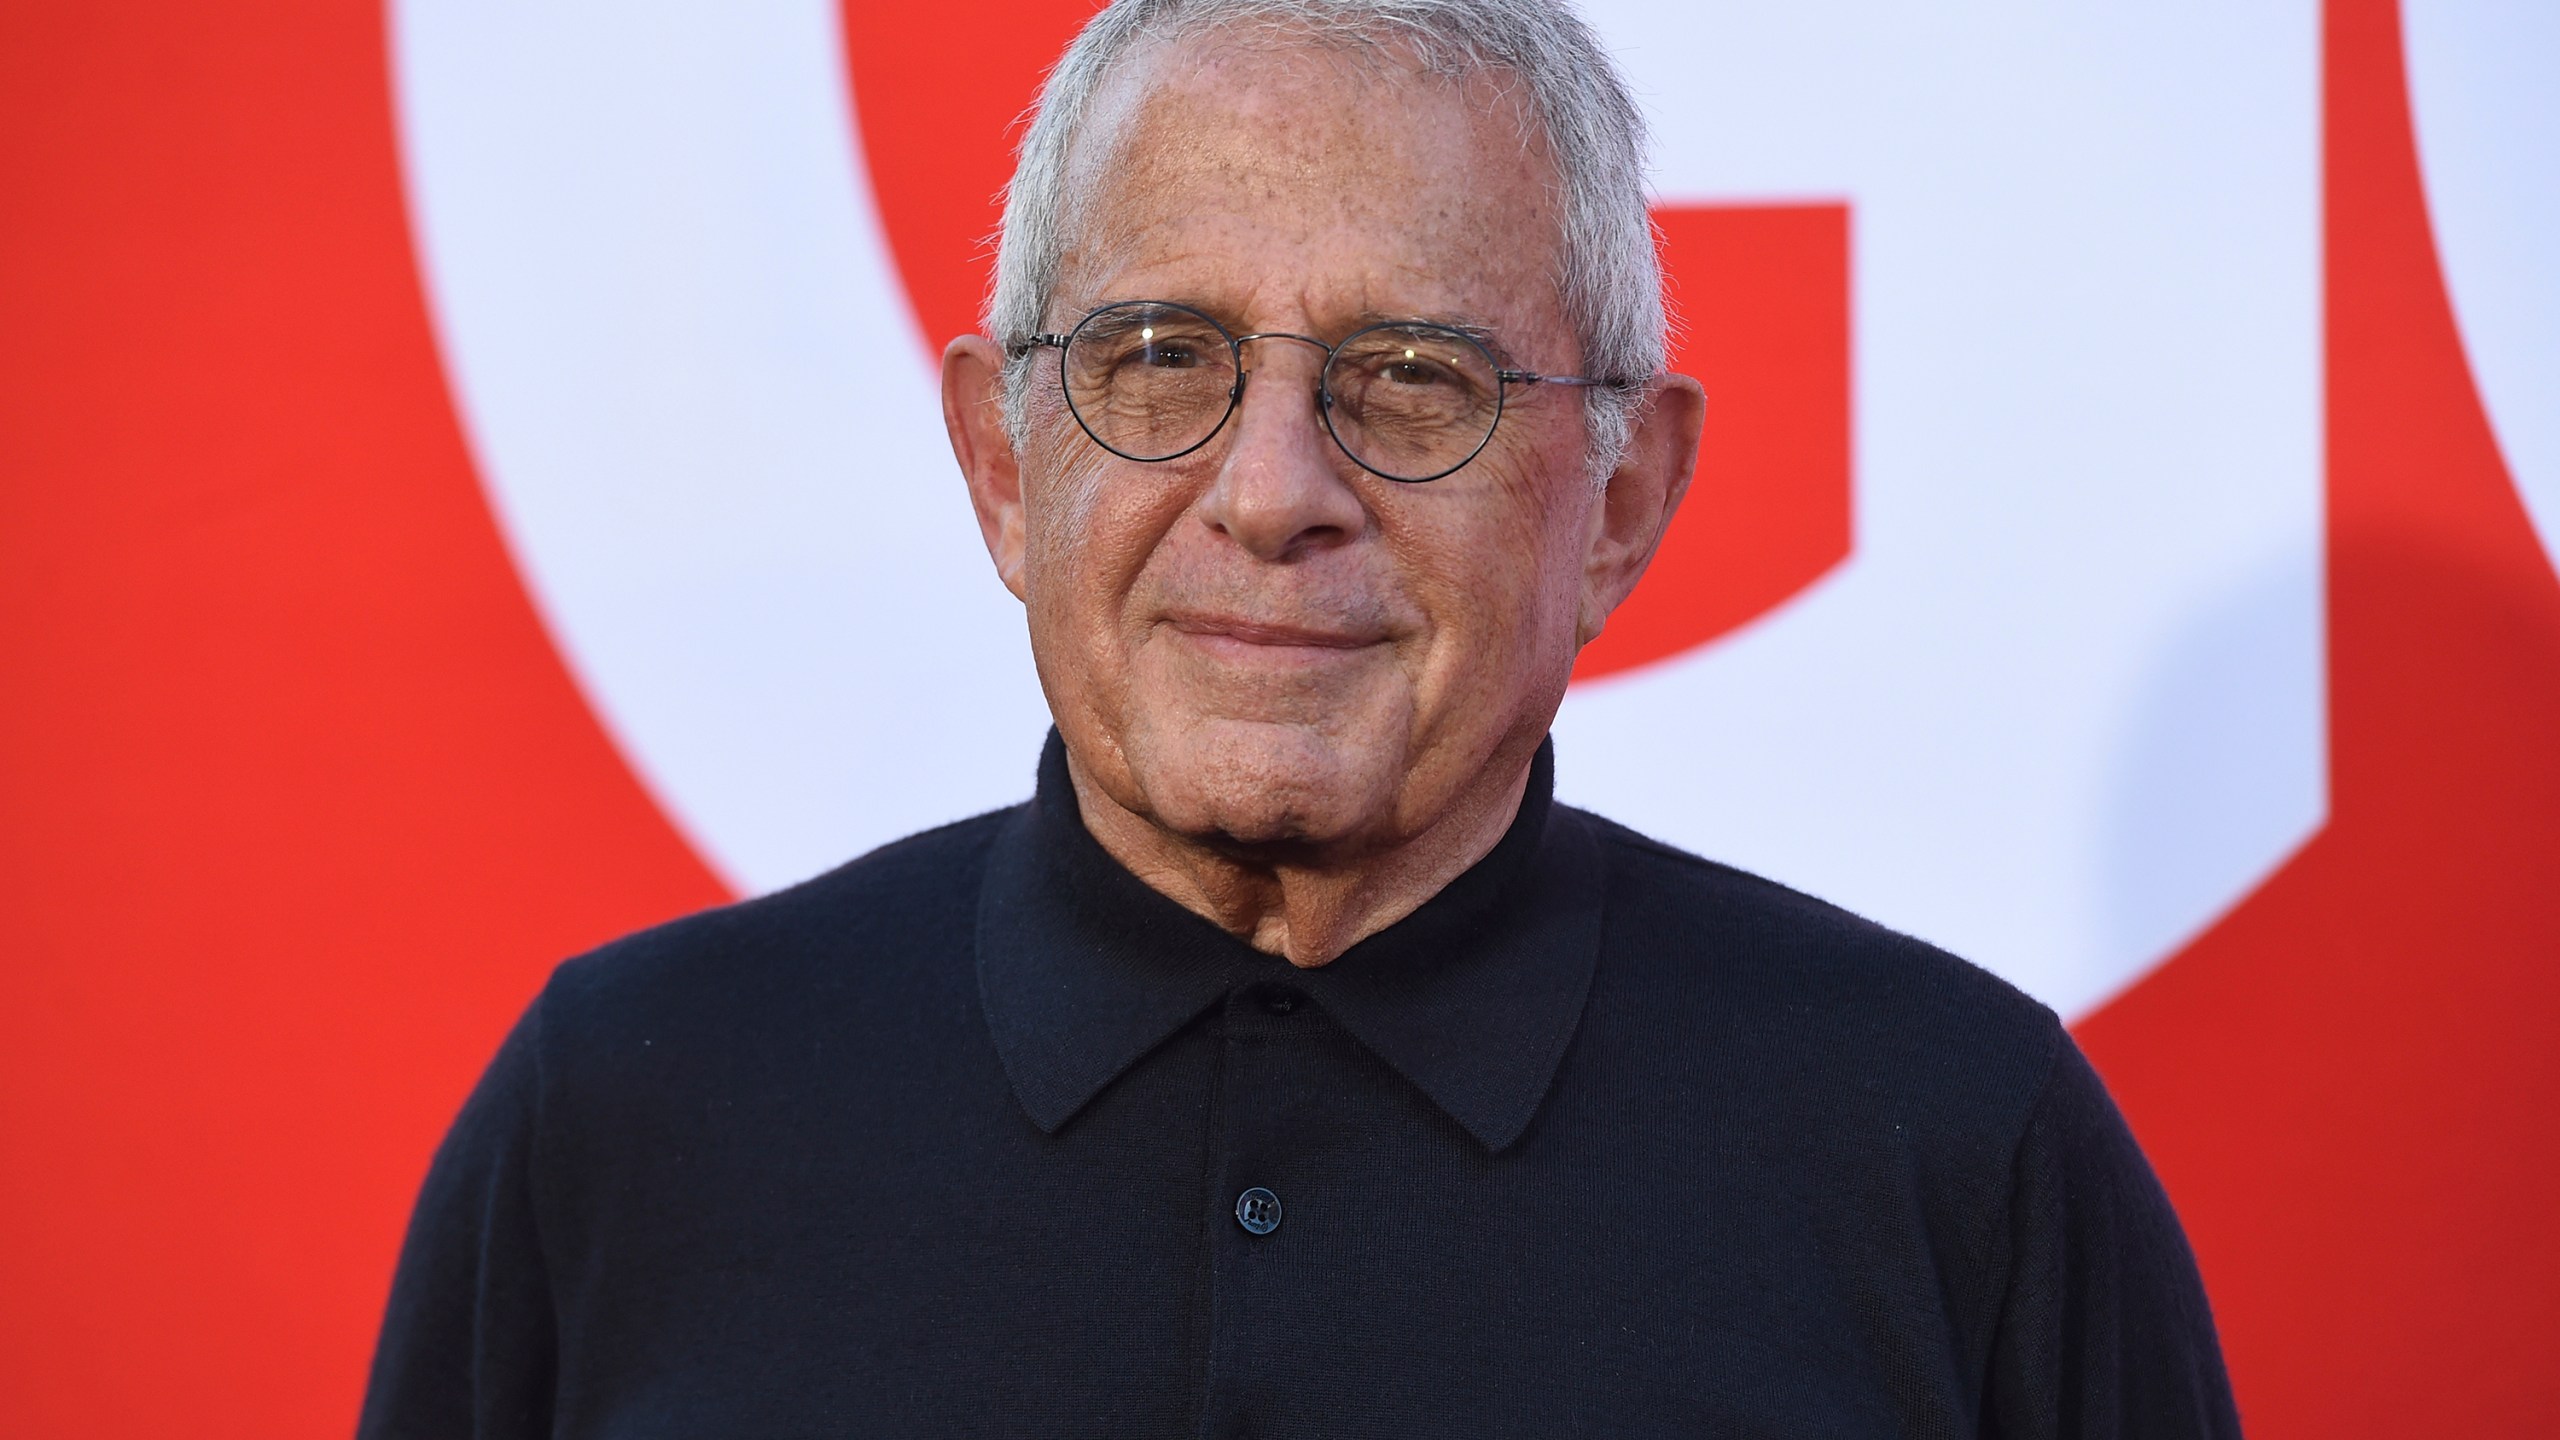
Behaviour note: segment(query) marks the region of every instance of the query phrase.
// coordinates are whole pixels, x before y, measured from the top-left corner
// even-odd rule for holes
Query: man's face
[[[1488,447],[1460,471],[1420,485],[1365,473],[1327,437],[1314,397],[1323,352],[1285,340],[1245,346],[1246,398],[1208,446],[1168,463],[1131,462],[1101,449],[1079,429],[1059,396],[1057,351],[1037,355],[1020,466],[1023,550],[1018,577],[1042,682],[1084,778],[1125,809],[1196,841],[1360,851],[1397,845],[1429,829],[1497,761],[1524,759],[1552,718],[1585,628],[1586,572],[1599,500],[1589,480],[1582,396],[1569,388],[1515,388]],[[1063,332],[1095,306],[1132,298],[1176,301],[1209,313],[1234,333],[1287,330],[1333,342],[1378,319],[1425,319],[1485,327],[1504,367],[1576,374],[1582,361],[1555,288],[1559,235],[1552,167],[1513,87],[1427,77],[1394,55],[1210,41],[1139,56],[1105,90],[1070,181],[1081,198],[1048,327]]]

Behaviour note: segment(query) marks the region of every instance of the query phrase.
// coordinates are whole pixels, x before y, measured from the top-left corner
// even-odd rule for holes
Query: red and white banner
[[[1091,0],[1010,0],[959,10],[802,0],[754,5],[105,1],[0,15],[0,978],[0,1434],[321,1436],[348,1428],[408,1199],[452,1107],[551,962],[630,927],[806,876],[886,839],[1025,795],[1044,718],[1016,608],[990,575],[942,436],[931,360],[974,317],[1015,117]],[[2560,11],[2433,0],[2115,6],[1591,3],[1656,121],[1656,209],[1691,371],[1711,394],[1700,481],[1652,575],[1585,660],[1559,723],[1560,793],[1670,840],[1806,888],[1988,964],[2071,1017],[2160,1167],[2197,1243],[2253,1434],[2541,1434],[2560,1401],[2560,586]]]

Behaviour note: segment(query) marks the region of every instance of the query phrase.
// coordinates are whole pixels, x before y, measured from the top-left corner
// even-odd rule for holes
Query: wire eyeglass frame
[[[1071,413],[1088,438],[1111,454],[1142,463],[1163,463],[1191,454],[1217,438],[1240,405],[1250,373],[1243,361],[1242,346],[1259,340],[1286,340],[1309,345],[1326,352],[1315,390],[1327,434],[1344,454],[1364,471],[1399,484],[1419,484],[1443,478],[1472,462],[1490,442],[1502,416],[1511,386],[1552,385],[1571,388],[1628,389],[1635,383],[1617,379],[1552,374],[1502,367],[1484,341],[1458,326],[1422,319],[1383,321],[1367,325],[1333,343],[1295,332],[1265,331],[1236,335],[1209,314],[1178,302],[1139,299],[1112,302],[1091,310],[1070,331],[1037,333],[1006,347],[1015,359],[1041,347],[1060,351],[1060,389]],[[1134,454],[1104,439],[1077,404],[1065,361],[1076,339],[1103,317],[1142,308],[1180,312],[1206,325],[1225,342],[1234,379],[1219,418],[1191,443],[1162,456]],[[1428,474],[1400,476],[1360,455],[1336,424],[1337,398],[1333,392],[1334,364],[1359,340],[1385,331],[1426,332],[1462,343],[1484,362],[1484,369],[1496,382],[1484,431],[1459,459]]]

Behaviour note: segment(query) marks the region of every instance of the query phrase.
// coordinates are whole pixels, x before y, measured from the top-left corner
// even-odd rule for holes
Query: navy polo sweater
[[[1269,1436],[2203,1436],[2238,1432],[2203,1293],[2175,1217],[2101,1085],[2049,1011],[1980,969],[1824,904],[1551,802],[1552,753],[1542,748],[1520,814],[1495,851],[1414,914],[1312,972],[1259,953],[1144,886],[1086,833],[1053,735],[1030,803],[898,842],[798,888],[649,930],[562,966],[502,1048],[434,1161],[401,1259],[360,1431],[365,1437]]]

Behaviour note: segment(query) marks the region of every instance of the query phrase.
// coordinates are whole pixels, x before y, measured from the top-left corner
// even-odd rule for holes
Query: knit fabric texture
[[[1412,915],[1311,972],[1258,952],[1138,882],[1086,833],[1054,734],[1031,803],[903,840],[794,889],[651,929],[562,966],[504,1044],[433,1162],[402,1254],[360,1430],[367,1440],[537,1437],[2231,1436],[2239,1431],[2200,1280],[2172,1210],[2101,1084],[2050,1011],[1975,966],[1768,881],[1682,853],[1552,800],[1553,751],[1541,748],[1519,816],[1493,852]]]

